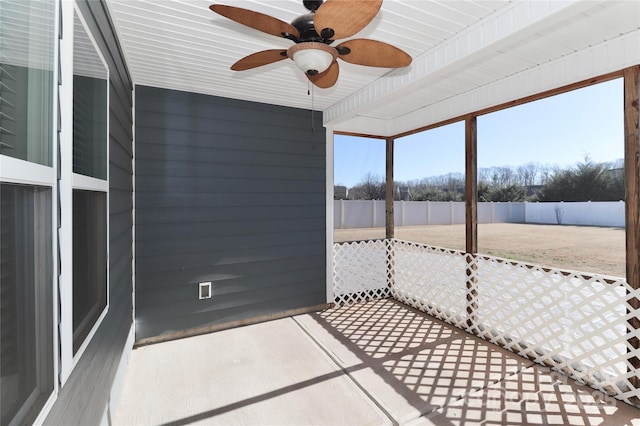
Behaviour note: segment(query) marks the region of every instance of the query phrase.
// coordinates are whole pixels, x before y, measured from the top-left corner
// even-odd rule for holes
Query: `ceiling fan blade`
[[[339,52],[345,48],[349,49],[350,53],[346,54],[342,54],[338,57],[347,62],[360,65],[391,68],[399,68],[408,66],[412,61],[412,57],[402,50],[396,47],[386,43],[374,40],[362,39],[353,39],[345,42],[336,47]]]
[[[283,33],[287,33],[299,38],[299,33],[297,29],[290,24],[268,15],[246,9],[218,4],[215,4],[208,7],[213,11],[232,20],[263,32],[279,37],[283,37]]]
[[[312,76],[306,74],[309,80],[315,85],[320,88],[329,88],[333,86],[336,82],[338,78],[339,74],[339,67],[338,63],[334,61],[328,69],[322,73]]]
[[[235,71],[241,71],[250,69],[276,62],[287,58],[286,50],[278,49],[268,50],[258,52],[245,57],[239,60],[231,66],[231,69]]]
[[[382,4],[382,0],[326,0],[317,10],[314,17],[314,25],[317,33],[322,34],[323,29],[328,28],[332,29],[334,33],[330,38],[335,39],[340,39],[350,37],[368,25],[378,12]]]

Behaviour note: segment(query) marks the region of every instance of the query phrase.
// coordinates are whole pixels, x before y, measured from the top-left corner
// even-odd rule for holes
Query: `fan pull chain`
[[[311,131],[313,132],[315,131],[314,116],[314,88],[310,81],[308,83],[308,93],[311,97]]]

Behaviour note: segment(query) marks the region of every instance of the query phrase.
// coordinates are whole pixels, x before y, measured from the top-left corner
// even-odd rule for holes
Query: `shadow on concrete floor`
[[[386,299],[168,342],[137,348],[132,355],[120,403],[114,417],[114,424],[163,424],[167,425],[206,424],[310,424],[537,425],[613,425],[640,424],[640,411],[593,389],[576,383],[564,376],[390,299]]]

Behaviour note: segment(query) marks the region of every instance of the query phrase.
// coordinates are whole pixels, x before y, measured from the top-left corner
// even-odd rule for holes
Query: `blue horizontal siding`
[[[325,190],[325,133],[318,113],[314,131],[311,130],[310,111],[148,87],[136,87],[136,339],[142,339],[307,307],[325,303]],[[211,281],[213,298],[198,301],[198,282]]]

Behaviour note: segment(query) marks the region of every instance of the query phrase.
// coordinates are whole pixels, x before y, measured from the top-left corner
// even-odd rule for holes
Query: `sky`
[[[497,166],[517,166],[532,162],[548,165],[556,165],[563,168],[572,166],[588,157],[595,162],[607,162],[624,158],[623,79],[616,79],[478,117],[478,168],[487,168]],[[396,181],[406,181],[453,173],[464,173],[465,146],[464,121],[398,139],[394,142],[394,177]],[[356,186],[368,172],[383,177],[385,173],[385,140],[334,135],[334,181],[336,185]]]

